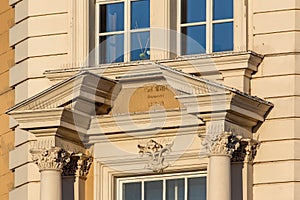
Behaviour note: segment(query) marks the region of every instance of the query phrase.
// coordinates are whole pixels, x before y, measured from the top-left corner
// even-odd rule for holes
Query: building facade
[[[0,112],[0,199],[26,199],[134,200],[192,200],[196,199],[225,200],[300,199],[298,149],[300,145],[298,141],[298,99],[299,31],[298,15],[300,0],[243,0],[77,0],[0,0],[0,97],[1,101]]]

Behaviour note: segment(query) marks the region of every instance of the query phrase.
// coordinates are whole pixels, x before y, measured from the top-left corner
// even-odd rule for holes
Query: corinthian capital
[[[63,167],[69,162],[70,158],[70,154],[64,150],[58,147],[50,147],[52,148],[44,149],[31,149],[30,152],[32,155],[32,159],[38,166],[40,170],[40,171],[48,169],[62,170]]]
[[[89,169],[92,163],[93,159],[92,157],[81,153],[77,153],[79,154],[72,154],[70,160],[70,161],[63,169],[63,175],[66,176],[71,176],[86,177],[89,171]]]
[[[203,147],[204,147],[205,151],[208,155],[222,155],[231,156],[234,151],[238,148],[240,143],[239,144],[240,139],[229,132],[224,132],[220,134],[218,134],[206,135],[202,143]]]

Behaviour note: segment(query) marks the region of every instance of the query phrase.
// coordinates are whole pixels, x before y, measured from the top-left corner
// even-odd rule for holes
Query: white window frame
[[[96,43],[96,47],[97,47],[95,52],[96,54],[96,64],[98,65],[100,60],[99,59],[99,45],[100,37],[103,36],[118,34],[123,34],[124,36],[124,62],[133,62],[130,57],[131,49],[131,33],[141,32],[145,32],[149,31],[150,33],[150,28],[131,29],[131,2],[136,1],[138,0],[99,0],[97,1],[96,2],[96,17],[95,24],[96,30],[95,28],[96,34],[95,33],[96,39],[95,38]],[[109,32],[103,33],[99,33],[100,25],[99,27],[100,19],[100,11],[99,9],[100,5],[111,4],[113,3],[124,3],[124,30],[122,31]],[[150,50],[151,52],[150,41],[149,43]]]
[[[187,183],[188,185],[187,179],[190,178],[207,177],[207,172],[205,171],[198,171],[196,172],[177,173],[169,174],[151,175],[147,176],[127,177],[121,178],[117,178],[117,188],[116,190],[117,200],[123,200],[123,184],[126,183],[141,182],[142,184],[142,200],[144,200],[144,182],[147,181],[157,181],[162,180],[163,182],[163,200],[165,200],[166,196],[166,180],[179,179],[184,179],[185,188],[184,196],[185,194],[185,200],[187,200],[188,196],[188,190]],[[207,191],[207,187],[206,185],[206,189]]]
[[[246,17],[247,10],[246,6],[243,1],[239,0],[233,0],[233,19],[229,19],[213,20],[213,0],[206,0],[206,21],[204,22],[187,23],[183,24],[181,22],[181,0],[177,0],[177,32],[181,34],[181,27],[187,27],[193,25],[206,25],[206,54],[217,53],[222,53],[220,52],[213,52],[213,24],[229,22],[233,22],[233,52],[243,51],[247,51],[247,40],[246,42],[247,34],[247,28]],[[189,56],[187,55],[182,55],[181,48],[181,37],[177,37],[177,55],[181,56]]]

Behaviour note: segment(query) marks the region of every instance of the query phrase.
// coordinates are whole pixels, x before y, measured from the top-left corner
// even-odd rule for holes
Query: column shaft
[[[47,169],[49,170],[42,170],[41,173],[41,183],[40,188],[41,200],[62,200],[62,185],[61,174],[61,170]]]
[[[212,155],[209,157],[208,182],[208,200],[231,200],[231,179],[230,160],[230,156],[226,155]]]

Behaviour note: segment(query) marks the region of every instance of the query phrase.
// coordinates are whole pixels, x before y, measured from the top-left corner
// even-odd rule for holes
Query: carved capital
[[[31,149],[30,152],[32,155],[32,159],[38,166],[40,170],[40,171],[47,170],[62,170],[62,169],[70,160],[70,153],[69,153],[61,148],[57,147],[50,147],[52,148],[44,149]]]
[[[147,168],[151,169],[154,172],[159,172],[157,173],[163,172],[163,170],[169,166],[169,163],[166,163],[165,160],[165,155],[171,151],[171,147],[173,146],[173,143],[163,145],[151,139],[152,140],[150,140],[144,144],[138,144],[139,152],[142,156],[146,156],[149,158],[148,161]]]
[[[233,153],[231,161],[234,162],[242,162],[251,163],[253,160],[256,154],[257,149],[259,145],[259,143],[255,140],[248,138],[247,139],[243,139],[242,138],[241,143],[237,150]]]
[[[202,143],[203,146],[205,150],[205,153],[209,155],[210,156],[216,155],[220,155],[231,156],[235,150],[239,147],[240,143],[240,138],[234,135],[233,135],[229,132],[224,132],[221,134],[206,135]]]
[[[84,154],[80,153],[76,154],[72,154],[70,158],[70,162],[66,165],[64,166],[63,171],[63,175],[65,176],[69,176],[86,177],[89,171],[91,165],[93,161],[93,158]]]

